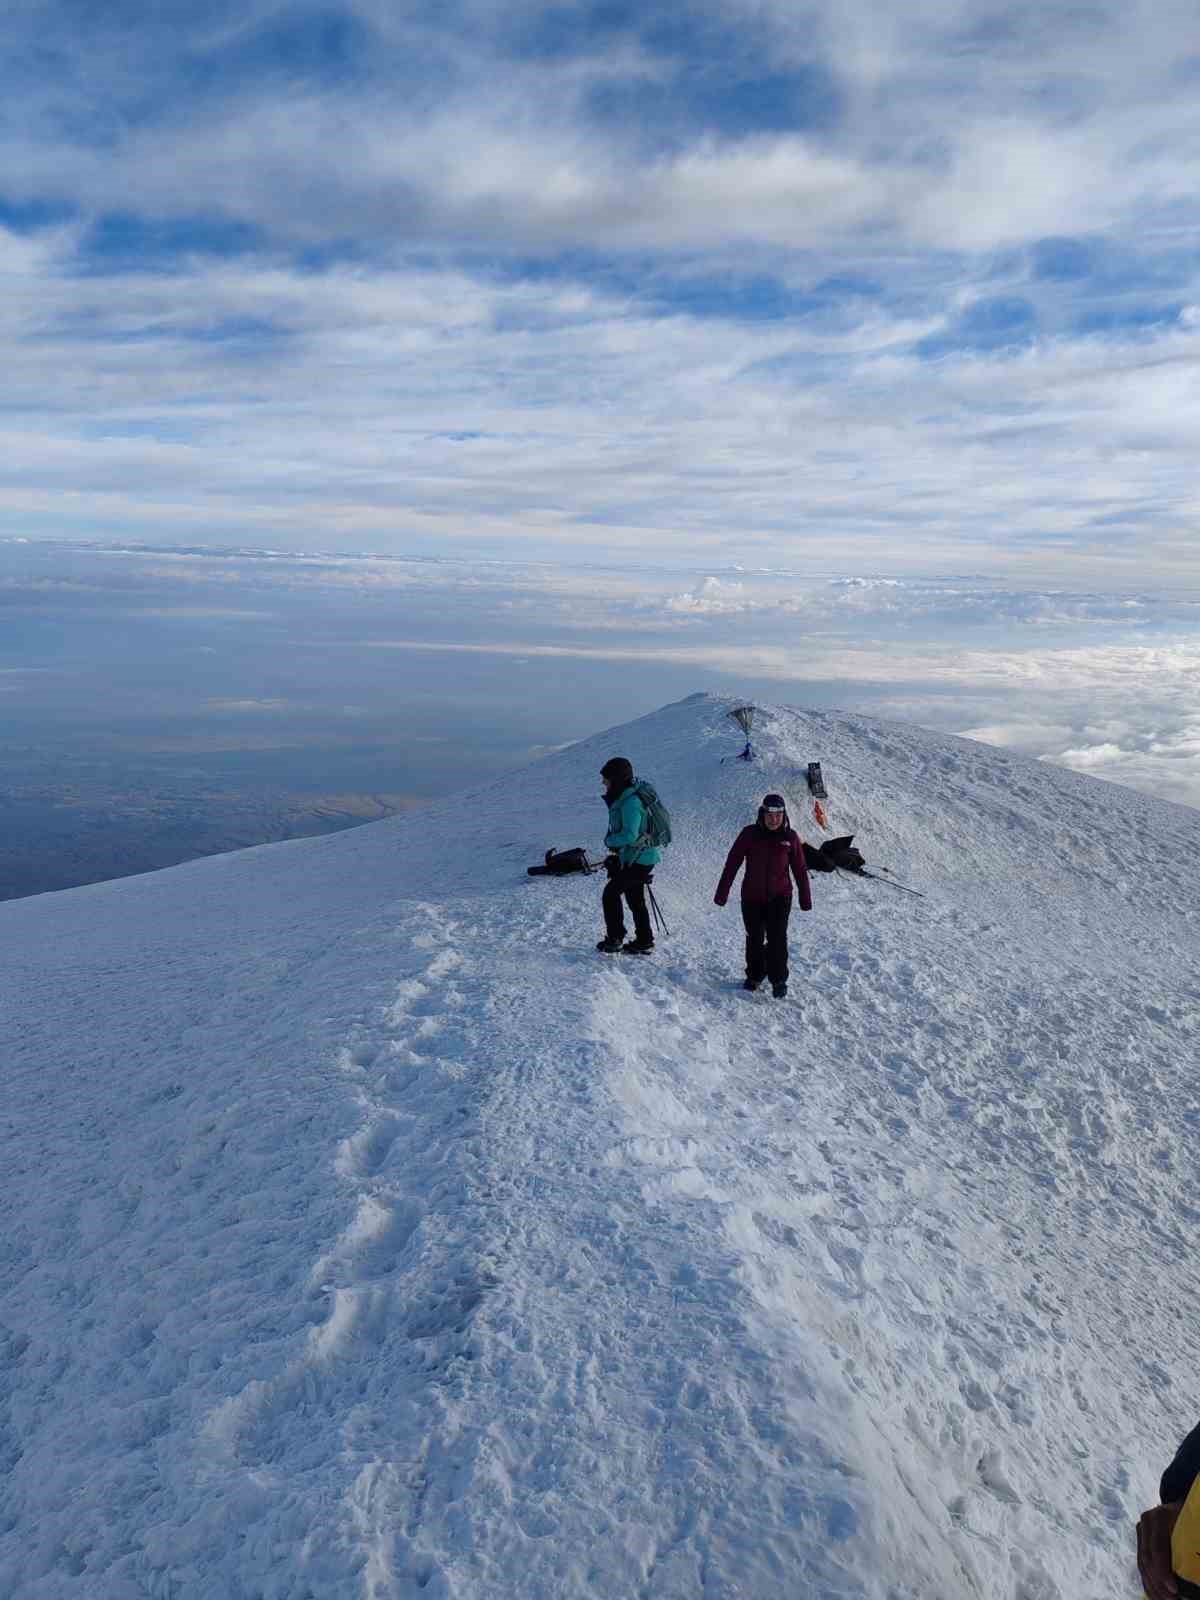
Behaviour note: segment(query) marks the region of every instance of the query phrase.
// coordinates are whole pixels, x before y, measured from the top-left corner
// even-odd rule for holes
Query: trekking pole
[[[669,936],[669,932],[657,900],[651,887],[648,883],[646,886],[651,905],[652,911],[659,927],[664,936]]]
[[[922,893],[900,883],[895,879],[891,869],[885,867],[880,869],[880,871],[889,875],[887,881],[892,882],[894,886],[904,889],[909,893],[913,894],[917,894],[921,897],[925,897]]]
[[[862,869],[858,875],[877,881],[882,881],[901,891],[920,898],[927,897],[922,893],[900,883],[893,878],[885,877]]]

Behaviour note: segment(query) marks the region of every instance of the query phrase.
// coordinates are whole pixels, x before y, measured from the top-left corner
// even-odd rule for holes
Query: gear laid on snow
[[[853,844],[853,834],[822,842],[820,853],[825,856],[835,870],[839,869],[856,873],[862,873],[866,865],[865,857]]]
[[[806,781],[812,804],[812,815],[815,822],[823,831],[828,832],[830,827],[825,808],[821,803],[829,798],[819,761],[810,761],[806,768]]]
[[[561,876],[579,872],[587,874],[600,870],[598,866],[590,862],[583,847],[564,851],[552,849],[546,851],[543,864],[527,867],[528,876]]]
[[[881,881],[913,896],[924,898],[922,893],[898,882],[890,875],[890,869],[881,867],[880,872],[889,874],[886,878],[877,873],[867,870],[864,856],[853,844],[854,834],[824,841],[818,849],[805,843],[803,847],[805,862],[809,869],[827,873],[841,870],[874,881]]]

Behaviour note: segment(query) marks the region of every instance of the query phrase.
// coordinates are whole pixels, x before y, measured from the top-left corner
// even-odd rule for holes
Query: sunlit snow
[[[5,1065],[0,1321],[0,1592],[17,1600],[698,1600],[1077,1600],[1137,1594],[1132,1527],[1181,1437],[1197,1420],[1200,814],[975,743],[855,717],[766,708],[753,728],[758,765],[742,764],[729,701],[697,695],[434,808],[334,836],[248,850],[146,876],[0,905],[0,1039]],[[801,774],[822,761],[832,828],[927,898],[854,877],[814,877],[814,913],[792,915],[793,984],[787,1001],[742,993],[738,909],[711,904],[724,853],[766,789],[784,789],[812,838]],[[654,883],[671,931],[650,960],[598,957],[600,879],[526,877],[548,846],[599,849],[605,823],[597,769],[610,754],[627,754],[671,807],[677,837]]]

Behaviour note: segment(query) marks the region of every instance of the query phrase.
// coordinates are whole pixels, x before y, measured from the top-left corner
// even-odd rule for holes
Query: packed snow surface
[[[325,838],[252,849],[150,875],[0,906],[0,1035],[6,1068],[0,1294],[0,1592],[17,1600],[435,1600],[835,1600],[1054,1600],[1135,1595],[1132,1527],[1182,1434],[1197,1421],[1200,814],[983,746],[898,725],[779,707],[760,712],[749,766],[726,700],[697,695],[436,808]],[[926,899],[881,881],[814,876],[814,913],[792,915],[793,990],[786,1001],[742,992],[740,917],[711,903],[725,851],[766,790],[783,788],[804,833],[819,839],[801,776],[808,760],[823,762],[831,825]],[[655,880],[670,932],[651,959],[598,957],[600,878],[528,879],[547,846],[601,848],[600,763],[625,753],[671,806],[677,838]]]

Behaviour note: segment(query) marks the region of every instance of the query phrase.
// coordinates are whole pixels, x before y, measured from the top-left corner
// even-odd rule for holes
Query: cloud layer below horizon
[[[1193,7],[1178,0],[1000,11],[980,0],[796,8],[776,0],[690,0],[666,10],[616,2],[395,8],[374,0],[315,5],[273,0],[183,8],[21,0],[9,11],[0,81],[0,332],[7,382],[0,418],[0,529],[11,534],[536,557],[802,562],[817,572],[983,570],[1027,583],[1128,588],[1196,580],[1194,443],[1200,403],[1200,50]]]
[[[698,689],[896,719],[980,739],[1185,804],[1200,806],[1200,642],[1196,600],[1150,593],[1016,589],[979,577],[871,579],[743,569],[685,574],[667,569],[325,556],[0,542],[0,693],[11,752],[28,739],[42,761],[59,762],[56,751],[111,752],[119,765],[179,757],[199,774],[215,753],[274,752],[283,766],[326,788],[383,788],[426,797],[645,712]]]

